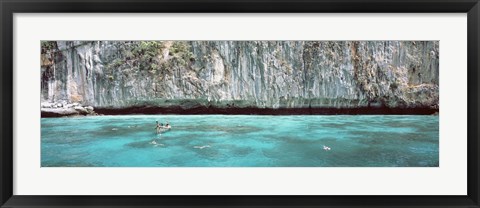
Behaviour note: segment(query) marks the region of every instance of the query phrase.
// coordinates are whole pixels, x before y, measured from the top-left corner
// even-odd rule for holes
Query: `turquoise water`
[[[133,116],[108,116],[61,118],[41,118],[41,167],[259,167],[432,167],[439,167],[439,116],[356,115],[322,116],[314,115],[298,116],[209,115],[135,115]],[[171,131],[157,135],[154,128],[156,119],[164,123],[168,120],[173,127]]]

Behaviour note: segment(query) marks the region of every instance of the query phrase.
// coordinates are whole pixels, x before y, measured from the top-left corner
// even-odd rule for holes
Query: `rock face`
[[[41,66],[42,82],[42,102],[51,102],[66,101],[70,103],[76,102],[98,108],[125,108],[137,106],[155,106],[160,107],[179,106],[186,109],[200,106],[229,107],[282,108],[348,108],[371,107],[404,108],[429,108],[438,109],[439,97],[439,41],[433,41],[95,41],[91,42],[71,41],[57,41],[53,42],[42,42]]]
[[[41,105],[41,116],[44,117],[59,117],[68,116],[89,115],[99,115],[93,110],[95,109],[91,106],[82,107],[79,103],[74,103],[72,104],[65,101],[61,101],[63,102],[56,103],[42,102]]]

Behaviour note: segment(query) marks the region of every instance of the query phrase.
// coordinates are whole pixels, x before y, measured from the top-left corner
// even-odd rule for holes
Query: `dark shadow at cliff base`
[[[239,108],[227,108],[205,107],[198,107],[186,109],[179,107],[154,107],[147,106],[143,107],[115,108],[96,108],[95,111],[100,114],[109,115],[143,114],[214,114],[237,115],[314,115],[389,115],[429,115],[438,113],[438,109],[426,108],[385,108],[387,107],[379,108],[368,107],[356,108],[280,108],[276,109],[268,108],[255,108],[251,107]]]

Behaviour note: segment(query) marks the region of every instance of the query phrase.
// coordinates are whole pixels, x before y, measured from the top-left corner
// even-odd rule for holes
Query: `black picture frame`
[[[219,0],[143,0],[139,1],[131,0],[35,0],[0,0],[1,20],[1,53],[0,57],[1,71],[1,116],[2,126],[0,132],[0,207],[188,207],[348,207],[369,207],[373,206],[390,207],[479,207],[479,132],[478,128],[479,74],[479,21],[480,5],[478,0],[425,0],[411,1],[387,0],[382,1],[374,0],[340,0],[336,1],[326,0],[236,0],[223,1]],[[125,13],[201,13],[205,12],[222,13],[256,13],[260,12],[271,13],[380,13],[467,13],[468,35],[468,168],[468,194],[464,196],[351,196],[85,196],[35,196],[13,195],[13,123],[14,119],[12,111],[15,106],[13,99],[13,13]]]

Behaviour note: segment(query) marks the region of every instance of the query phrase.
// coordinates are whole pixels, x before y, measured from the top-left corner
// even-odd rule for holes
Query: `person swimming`
[[[156,121],[156,132],[157,134],[167,131],[171,129],[171,126],[167,120],[166,125],[162,124],[164,123],[158,123],[160,122]]]
[[[163,124],[158,122],[157,120],[156,122],[156,129],[155,127],[156,131],[157,134],[161,133],[161,129],[163,128]]]

